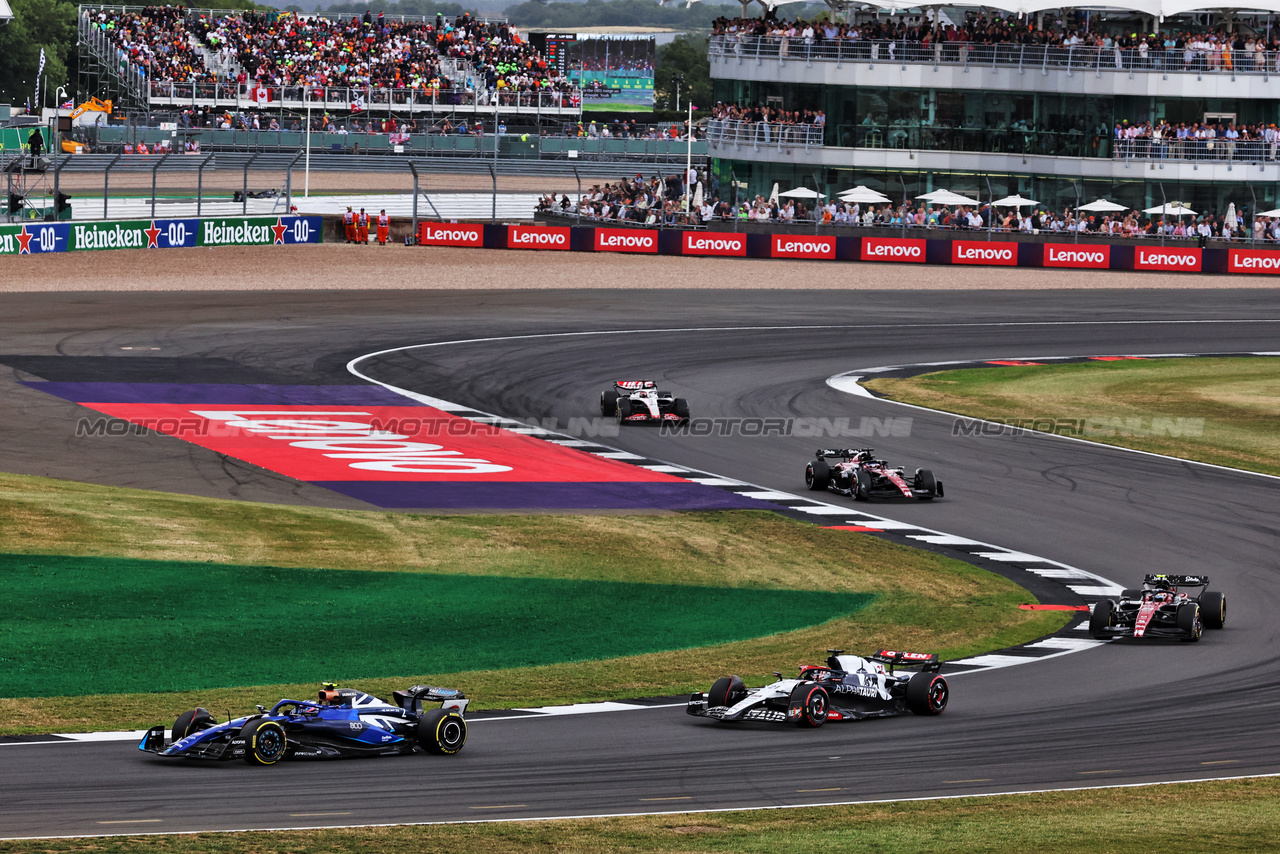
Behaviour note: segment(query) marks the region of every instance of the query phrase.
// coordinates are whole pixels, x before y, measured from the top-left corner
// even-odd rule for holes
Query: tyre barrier
[[[193,247],[313,244],[322,242],[322,218],[318,216],[259,216],[241,217],[158,219],[120,221],[60,222],[34,222],[25,224],[0,226],[0,255],[20,255],[115,249],[164,249]]]
[[[566,251],[857,262],[1000,266],[1169,272],[1280,274],[1280,251],[1238,248],[1204,248],[1180,245],[1148,246],[1030,242],[864,236],[745,233],[635,228],[448,223],[420,221],[417,243],[424,246],[447,246],[479,248]]]

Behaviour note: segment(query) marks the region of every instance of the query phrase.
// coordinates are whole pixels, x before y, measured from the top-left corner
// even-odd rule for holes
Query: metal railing
[[[751,122],[722,119],[711,119],[707,126],[707,142],[713,147],[731,145],[735,146],[750,145],[755,148],[774,147],[779,149],[800,146],[806,149],[824,146],[824,126],[808,124],[788,124],[764,122]]]
[[[736,35],[712,35],[708,48],[709,58],[786,62],[790,61],[882,64],[928,64],[936,66],[1012,67],[1022,69],[1110,72],[1182,73],[1238,75],[1259,75],[1267,79],[1271,73],[1280,73],[1280,51],[1222,52],[1188,49],[1142,51],[1136,48],[1108,48],[1080,45],[1068,47],[1058,46],[953,42],[926,43],[867,39],[842,39],[806,41],[768,36],[742,36]]]
[[[93,24],[83,13],[77,20],[79,44],[120,80],[123,88],[139,101],[145,102],[147,95],[147,83],[145,74],[129,62],[128,54],[117,46],[106,33]]]
[[[254,83],[218,82],[179,83],[155,80],[150,82],[147,92],[151,107],[177,107],[198,106],[300,111],[315,110],[360,110],[380,114],[405,114],[461,111],[491,113],[495,111],[560,116],[581,114],[581,90],[560,91],[547,89],[535,91],[481,90],[475,91],[457,88],[403,89],[367,87],[260,86]]]
[[[1031,154],[1064,157],[1108,157],[1111,151],[1111,131],[1039,131],[1016,127],[998,128],[970,128],[897,122],[881,123],[837,124],[831,145],[849,148],[974,152],[1006,154]]]
[[[1280,138],[1272,142],[1256,139],[1227,139],[1163,138],[1159,140],[1147,137],[1114,140],[1113,159],[1153,161],[1171,160],[1175,161],[1249,163],[1275,162],[1280,148]]]
[[[139,5],[80,4],[79,9],[82,14],[86,11],[103,11],[121,15],[126,14],[142,14],[149,6]],[[187,16],[203,16],[209,19],[243,16],[246,10],[201,8],[190,6],[185,9]],[[420,22],[426,24],[434,24],[436,19],[434,15],[427,16],[395,14],[397,15],[385,15],[385,20],[395,22]],[[341,19],[348,20],[362,15],[354,13],[342,13],[331,15],[304,12],[297,14],[303,19],[318,17],[333,20]],[[505,23],[508,19],[503,15],[472,14],[472,18],[482,23]],[[279,17],[282,13],[273,9],[264,9],[259,14]],[[452,20],[450,16],[445,16],[445,20]]]

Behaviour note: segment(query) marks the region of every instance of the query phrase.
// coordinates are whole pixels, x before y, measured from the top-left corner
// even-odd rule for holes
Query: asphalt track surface
[[[343,366],[362,353],[422,343],[567,332],[703,327],[703,331],[531,338],[409,350],[368,361],[362,369],[385,382],[502,415],[560,419],[595,413],[599,391],[615,378],[651,378],[691,400],[695,417],[912,417],[911,435],[874,440],[884,458],[934,469],[947,483],[947,499],[927,504],[876,502],[870,512],[1073,564],[1127,584],[1149,571],[1207,572],[1229,598],[1228,626],[1198,644],[1115,642],[1088,652],[954,678],[947,714],[935,719],[909,717],[802,730],[777,725],[724,726],[691,718],[676,708],[533,719],[477,720],[461,755],[251,767],[238,763],[180,764],[147,757],[125,742],[0,745],[0,837],[328,826],[764,807],[1121,784],[1280,772],[1277,522],[1280,481],[1050,438],[952,436],[951,418],[836,392],[825,378],[861,367],[945,360],[1135,353],[1280,350],[1280,310],[1271,291],[1165,292],[629,292],[13,295],[4,298],[0,332],[7,354],[73,361],[0,359],[14,368],[0,382],[0,469],[122,485],[290,503],[361,506],[356,502],[158,435],[111,442],[76,439],[71,428],[81,408],[15,384],[71,365],[115,379],[217,376],[221,382],[355,383]],[[669,437],[638,427],[606,441],[627,450],[789,491],[801,491],[803,465],[818,442],[797,437]]]

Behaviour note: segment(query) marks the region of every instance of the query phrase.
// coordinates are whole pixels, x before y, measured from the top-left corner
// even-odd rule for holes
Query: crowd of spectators
[[[121,60],[139,70],[149,79],[187,83],[194,82],[213,82],[217,77],[206,65],[203,55],[194,44],[187,23],[185,10],[168,6],[147,6],[140,12],[126,12],[120,7],[88,11],[88,23],[110,41],[120,53]]]
[[[1219,123],[1171,123],[1164,121],[1138,123],[1118,122],[1113,131],[1115,157],[1142,159],[1236,160],[1275,161],[1280,143],[1280,131],[1275,124],[1258,123],[1237,125],[1233,122]]]

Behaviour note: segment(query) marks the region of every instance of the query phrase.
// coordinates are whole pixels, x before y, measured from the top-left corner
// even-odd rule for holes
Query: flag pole
[[[693,132],[692,115],[694,106],[690,97],[688,108],[687,139],[687,156],[685,178],[687,183],[685,197],[685,211],[689,212],[691,204],[692,182],[688,182],[688,174],[691,169],[691,156]]]

